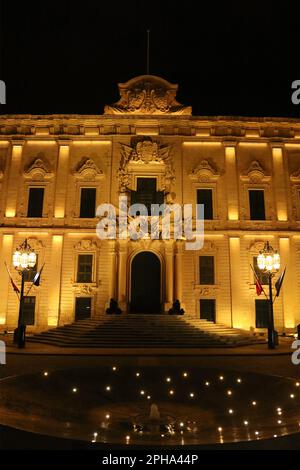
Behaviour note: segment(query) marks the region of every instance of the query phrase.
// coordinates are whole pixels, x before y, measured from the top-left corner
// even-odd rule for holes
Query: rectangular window
[[[260,300],[256,299],[255,302],[256,323],[256,328],[268,328],[269,322],[269,301],[266,299]]]
[[[216,304],[215,299],[200,299],[200,319],[203,319],[214,322],[216,321]]]
[[[156,191],[157,183],[156,178],[137,178],[137,191],[131,191],[131,204],[135,204],[137,203],[145,205],[148,211],[149,215],[151,211],[151,204],[164,204],[164,191]]]
[[[253,267],[257,275],[259,280],[262,285],[268,285],[269,281],[268,279],[268,275],[264,273],[263,274],[259,268],[258,269],[257,260],[257,256],[253,257]],[[254,285],[256,281],[255,276],[254,275]]]
[[[86,319],[91,317],[91,297],[77,297],[75,301],[75,321],[80,320]]]
[[[80,209],[80,218],[93,218],[95,217],[96,205],[96,188],[81,188]]]
[[[27,282],[33,282],[33,280],[38,270],[38,255],[36,255],[36,263],[34,267],[24,271],[24,281]]]
[[[214,256],[200,256],[199,258],[199,262],[200,284],[204,285],[211,284],[215,284],[214,262]]]
[[[264,190],[249,190],[249,199],[250,215],[250,219],[253,220],[265,220],[265,209],[264,194]]]
[[[23,302],[23,312],[24,324],[29,325],[34,325],[35,323],[35,309],[36,297],[34,296],[25,296]]]
[[[93,262],[93,255],[89,254],[85,255],[78,255],[77,281],[79,283],[88,283],[92,282]]]
[[[204,206],[204,219],[207,220],[212,220],[213,218],[213,194],[212,189],[198,189],[197,192],[197,204],[203,204]],[[197,212],[197,217],[199,217],[199,215]]]
[[[43,215],[43,210],[44,192],[44,188],[29,188],[28,208],[27,213],[27,217],[42,217]]]

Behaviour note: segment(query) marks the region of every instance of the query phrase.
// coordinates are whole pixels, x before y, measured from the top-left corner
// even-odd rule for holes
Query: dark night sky
[[[33,113],[42,114],[59,113],[102,114],[104,104],[118,100],[117,83],[146,72],[146,29],[151,29],[151,46],[150,73],[162,76],[168,80],[179,84],[179,102],[192,105],[194,115],[300,116],[300,105],[296,106],[291,103],[291,82],[300,78],[300,24],[299,1],[225,1],[147,1],[143,0],[113,1],[91,1],[77,2],[64,0],[15,2],[6,0],[1,2],[1,62],[0,79],[5,80],[7,88],[7,104],[1,106],[0,113]]]

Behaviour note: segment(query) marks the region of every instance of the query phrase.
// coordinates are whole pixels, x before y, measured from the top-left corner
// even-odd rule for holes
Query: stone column
[[[176,244],[175,265],[175,296],[181,303],[182,301],[182,260],[183,246],[181,241],[177,241]]]
[[[6,262],[12,274],[11,263],[13,251],[13,235],[3,234],[0,238],[0,247],[1,245],[0,254],[0,274],[1,284],[0,307],[0,325],[7,324],[7,314],[9,289],[11,288],[10,283],[9,277],[4,264]],[[16,308],[15,315],[15,320],[12,325],[17,326],[18,318],[18,312]]]
[[[6,202],[5,217],[10,218],[16,217],[17,207],[17,203],[19,184],[22,157],[23,141],[14,142],[12,146],[12,151],[11,156],[7,187],[7,193]]]
[[[68,177],[69,165],[69,146],[64,142],[59,142],[59,146],[58,165],[56,177],[55,202],[54,212],[55,222],[58,223],[60,218],[63,222],[65,215],[65,211],[67,188]]]
[[[275,302],[280,302],[282,299],[283,313],[283,326],[287,329],[293,329],[299,322],[300,318],[297,294],[299,288],[297,284],[297,271],[295,247],[293,245],[293,241],[289,238],[282,238],[279,239],[279,252],[281,259],[281,267],[279,272],[275,279],[277,280],[282,271],[286,266],[286,271],[279,297]]]
[[[53,235],[52,238],[51,257],[50,284],[49,298],[48,321],[48,325],[53,327],[58,325],[59,321],[60,308],[61,292],[61,275],[62,259],[63,239],[63,235]]]
[[[240,267],[241,260],[240,259],[240,237],[229,237],[229,248],[230,270],[230,278],[231,300],[231,327],[249,328],[249,324],[248,320],[245,316],[245,311],[242,307],[240,280],[241,276]]]
[[[227,191],[228,217],[228,220],[233,221],[237,221],[239,218],[239,209],[238,186],[237,182],[236,159],[236,148],[233,143],[229,144],[224,144],[225,146],[226,174],[225,172]]]
[[[127,310],[127,298],[126,291],[127,277],[126,272],[127,256],[127,240],[119,240],[118,259],[118,300],[119,306],[125,313]]]
[[[108,255],[109,253],[108,262],[108,306],[111,298],[112,298],[116,300],[116,278],[117,274],[116,255],[116,244],[115,240],[109,240],[107,241],[108,247]]]
[[[283,151],[281,147],[272,147],[273,165],[273,178],[274,182],[273,186],[275,194],[276,204],[277,217],[278,221],[287,221],[287,200],[285,180],[285,175],[283,163]]]
[[[165,299],[165,311],[168,311],[169,308],[171,308],[174,300],[174,240],[165,241],[165,266],[166,264],[165,281],[166,292]]]

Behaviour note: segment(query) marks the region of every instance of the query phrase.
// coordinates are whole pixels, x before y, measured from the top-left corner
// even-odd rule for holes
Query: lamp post
[[[280,257],[279,253],[271,247],[268,241],[267,241],[264,246],[263,250],[261,250],[257,258],[257,263],[258,267],[262,272],[268,276],[269,294],[269,309],[268,332],[268,349],[275,349],[275,338],[274,323],[273,302],[272,279],[277,272],[280,268]]]
[[[25,272],[34,267],[37,259],[36,254],[26,240],[15,250],[12,261],[15,268],[21,276],[21,282],[20,301],[19,306],[18,325],[15,331],[15,338],[17,342],[19,348],[25,348],[25,337],[26,325],[24,321],[24,314],[23,310],[24,302],[24,294],[25,276]]]

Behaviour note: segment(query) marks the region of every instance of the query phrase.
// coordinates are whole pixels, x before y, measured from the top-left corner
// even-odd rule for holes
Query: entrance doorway
[[[161,264],[159,258],[152,252],[140,252],[133,258],[131,266],[131,290],[130,313],[161,313]]]

